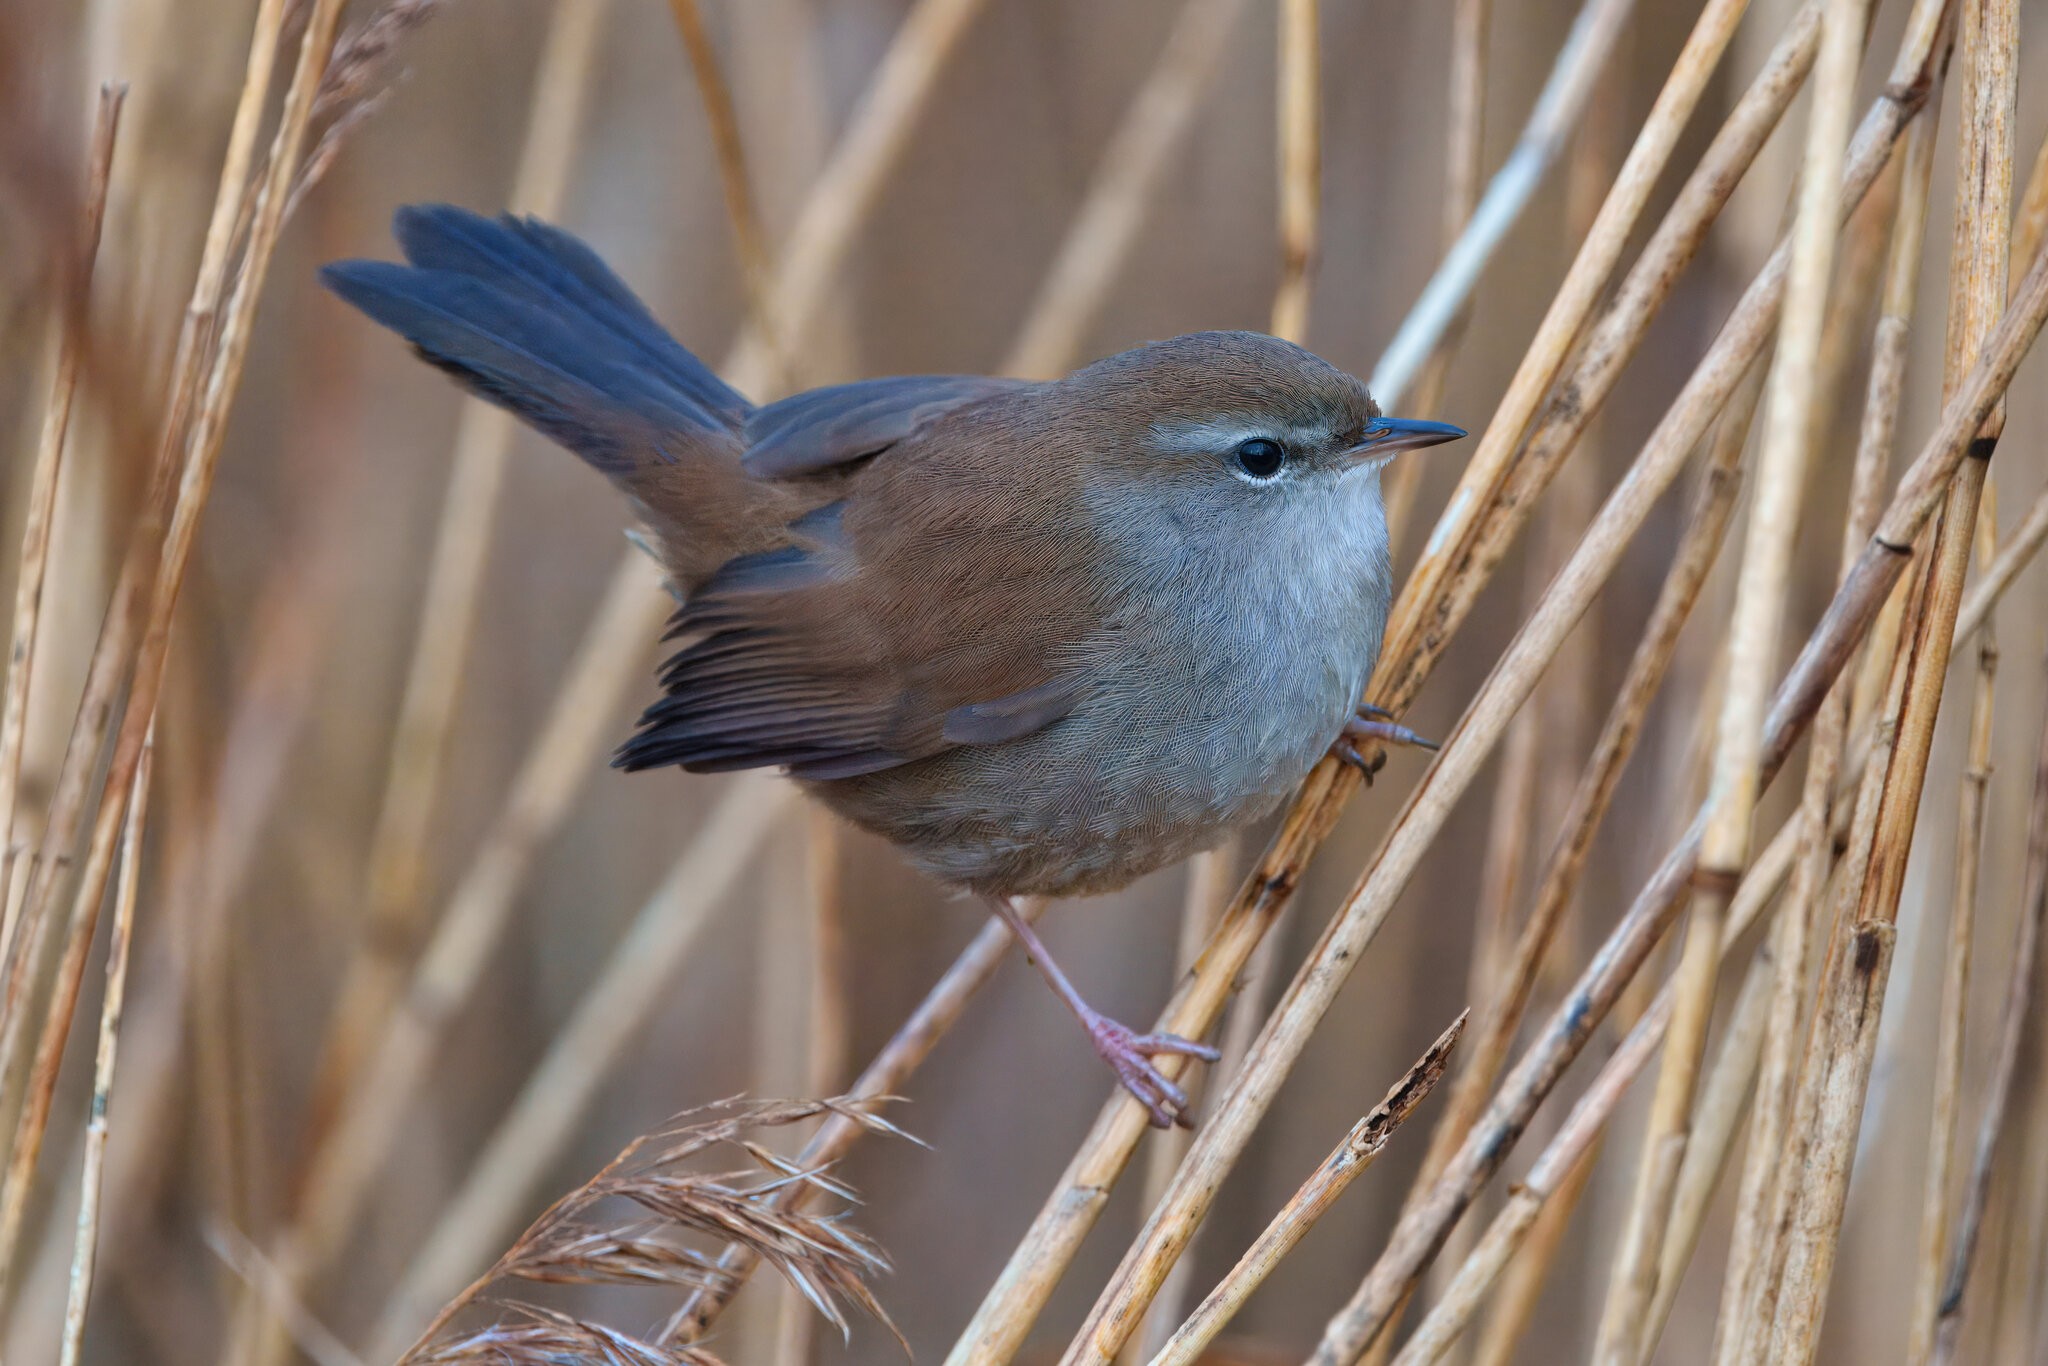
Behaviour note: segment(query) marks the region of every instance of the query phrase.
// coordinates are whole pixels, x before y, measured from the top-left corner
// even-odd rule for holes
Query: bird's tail
[[[671,336],[588,246],[560,229],[529,218],[481,216],[450,205],[427,204],[398,209],[392,228],[408,264],[353,259],[328,265],[321,278],[336,294],[412,343],[421,356],[482,397],[511,411],[609,476],[628,477],[645,461],[675,459],[678,446],[706,443],[724,446],[744,421],[752,406]]]

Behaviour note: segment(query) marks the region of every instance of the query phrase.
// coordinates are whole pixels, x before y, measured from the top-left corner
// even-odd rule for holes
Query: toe
[[[1172,1034],[1161,1033],[1142,1036],[1134,1040],[1134,1045],[1147,1055],[1171,1054],[1196,1058],[1209,1062],[1217,1062],[1220,1058],[1220,1052],[1216,1048]]]

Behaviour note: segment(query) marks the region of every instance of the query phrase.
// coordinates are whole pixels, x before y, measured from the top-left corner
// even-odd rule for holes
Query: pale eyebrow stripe
[[[1247,439],[1256,438],[1274,439],[1295,447],[1319,445],[1330,438],[1328,428],[1289,424],[1280,426],[1219,419],[1205,421],[1152,423],[1151,430],[1164,443],[1173,447],[1226,450]]]

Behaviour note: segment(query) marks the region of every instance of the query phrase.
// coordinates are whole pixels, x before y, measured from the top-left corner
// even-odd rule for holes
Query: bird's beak
[[[1461,438],[1468,434],[1464,429],[1442,422],[1381,417],[1367,424],[1361,441],[1351,452],[1355,457],[1380,461],[1402,451],[1431,446]]]

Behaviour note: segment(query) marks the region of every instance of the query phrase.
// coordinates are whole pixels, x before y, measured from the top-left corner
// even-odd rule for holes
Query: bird
[[[1250,331],[1205,331],[1136,346],[1049,381],[967,375],[904,375],[829,385],[756,406],[682,345],[582,239],[535,218],[418,203],[397,210],[392,229],[405,261],[342,260],[323,267],[322,283],[472,393],[511,412],[609,479],[630,501],[676,600],[660,693],[613,759],[622,770],[778,768],[842,818],[889,841],[941,885],[980,898],[1003,920],[1153,1125],[1189,1124],[1187,1095],[1153,1060],[1171,1054],[1215,1061],[1216,1049],[1169,1033],[1141,1033],[1090,1007],[1022,914],[1023,898],[1103,894],[1206,848],[1278,808],[1327,752],[1359,762],[1361,743],[1430,744],[1363,701],[1388,616],[1393,575],[1378,471],[1396,454],[1465,436],[1458,426],[1384,416],[1360,380],[1294,343]]]

